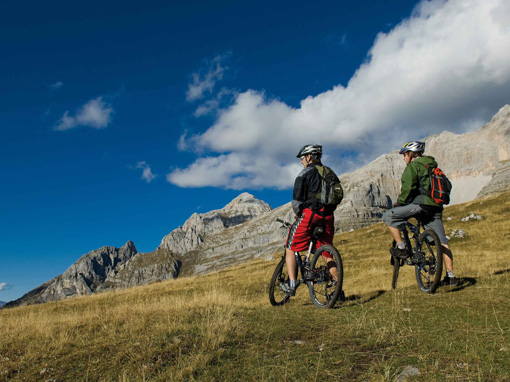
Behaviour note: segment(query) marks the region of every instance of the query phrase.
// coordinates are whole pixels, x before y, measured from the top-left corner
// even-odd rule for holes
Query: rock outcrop
[[[101,291],[112,289],[122,289],[128,287],[139,285],[144,285],[163,280],[176,278],[179,274],[181,263],[176,257],[174,253],[164,248],[160,248],[153,252],[149,253],[139,253],[115,269],[96,290]]]
[[[196,248],[204,242],[205,238],[211,236],[228,228],[239,225],[259,216],[271,211],[271,207],[266,203],[257,199],[252,195],[248,193],[243,193],[221,209],[202,214],[195,213],[181,226],[174,230],[162,239],[159,248],[165,248],[176,253],[183,254]]]

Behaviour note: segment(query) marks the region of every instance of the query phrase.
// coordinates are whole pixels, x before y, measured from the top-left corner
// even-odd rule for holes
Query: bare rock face
[[[101,291],[115,289],[121,289],[133,286],[144,285],[163,280],[176,278],[179,274],[181,263],[172,252],[164,248],[160,248],[153,252],[149,253],[139,253],[117,267],[114,272],[111,272],[106,279],[96,290]]]
[[[159,248],[165,248],[176,253],[182,254],[192,250],[202,244],[206,237],[213,235],[226,229],[243,223],[271,211],[271,207],[266,203],[257,199],[253,195],[246,193],[242,193],[223,208],[202,214],[195,213],[180,227],[176,229],[162,239]]]
[[[505,191],[510,190],[510,160],[498,163],[496,170],[488,184],[482,188],[478,195],[480,197],[484,197],[497,194]]]
[[[344,199],[335,212],[335,228],[337,232],[360,228],[379,220],[384,209],[380,207],[390,207],[400,191],[400,177],[406,165],[400,156],[396,151],[389,154],[382,155],[367,165],[351,173],[341,175],[340,179],[344,189]]]
[[[266,257],[276,252],[279,248],[283,248],[284,241],[288,232],[287,228],[282,228],[282,224],[277,222],[277,217],[286,221],[293,221],[294,215],[290,203],[265,213],[242,224],[226,228],[204,237],[202,243],[188,252],[178,257],[182,262],[182,275],[192,275],[205,273],[223,268],[258,257]],[[166,245],[172,245],[169,241]]]
[[[61,275],[43,284],[37,288],[27,293],[19,299],[8,303],[6,306],[16,306],[60,300],[68,297],[84,295],[94,293],[100,285],[104,283],[110,275],[114,273],[116,269],[138,253],[133,242],[130,241],[120,248],[106,246],[82,256],[80,259],[73,264]]]
[[[506,105],[499,110],[489,123],[475,132],[458,135],[446,132],[427,138],[427,152],[434,156],[442,169],[448,176],[453,183],[452,204],[462,203],[483,195],[490,195],[492,187],[501,188],[504,174],[501,170],[505,162],[510,160],[510,105]],[[497,176],[499,180],[495,179],[493,184],[493,176]],[[484,189],[483,194],[480,192]]]

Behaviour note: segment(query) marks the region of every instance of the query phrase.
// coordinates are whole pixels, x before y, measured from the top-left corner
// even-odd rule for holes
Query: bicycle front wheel
[[[320,247],[315,253],[310,265],[309,274],[307,280],[311,300],[318,308],[331,308],[335,305],[342,290],[343,278],[343,266],[340,254],[336,248],[329,243]],[[331,258],[335,264],[335,268],[330,260],[329,266],[326,258]],[[331,271],[333,269],[333,275]]]
[[[415,265],[415,274],[419,289],[424,292],[429,293],[434,293],[440,282],[442,272],[443,256],[442,246],[437,235],[433,230],[427,229],[419,236],[419,255],[417,263]]]
[[[392,284],[392,289],[396,289],[397,285],[400,267],[403,265],[403,261],[400,259],[391,255],[391,263],[393,267]],[[394,241],[393,243],[393,247],[397,246],[395,241]]]
[[[284,284],[288,282],[289,278],[285,259],[284,255],[281,260],[278,264],[272,276],[269,291],[269,297],[270,303],[274,306],[280,306],[285,304],[289,300],[289,296],[280,288],[280,284]]]

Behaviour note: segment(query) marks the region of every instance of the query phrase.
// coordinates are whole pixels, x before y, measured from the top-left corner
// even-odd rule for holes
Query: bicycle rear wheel
[[[437,235],[433,230],[427,229],[419,236],[419,257],[417,263],[415,266],[415,274],[418,285],[421,291],[429,293],[434,293],[440,282],[442,272],[443,260],[443,253],[440,241]]]
[[[269,291],[269,297],[270,303],[274,306],[279,306],[284,305],[288,301],[290,297],[280,288],[280,284],[288,283],[289,278],[285,259],[284,255],[281,260],[278,264],[272,276]]]
[[[308,284],[310,297],[313,303],[319,308],[331,308],[335,305],[342,290],[343,278],[343,266],[340,254],[336,248],[329,243],[320,247],[315,253],[310,265],[310,274],[307,283]],[[329,253],[336,264],[336,282],[330,271],[326,260],[322,254]]]

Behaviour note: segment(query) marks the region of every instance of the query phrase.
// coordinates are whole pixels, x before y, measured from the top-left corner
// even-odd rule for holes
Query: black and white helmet
[[[296,157],[299,158],[303,157],[303,156],[311,154],[312,155],[319,159],[321,158],[322,154],[322,145],[310,144],[302,147]]]
[[[399,154],[403,154],[410,151],[413,152],[424,152],[425,148],[425,144],[424,142],[416,141],[412,141],[407,143],[400,149]]]

